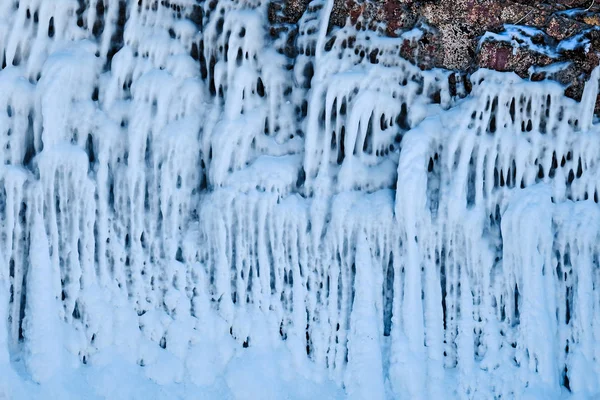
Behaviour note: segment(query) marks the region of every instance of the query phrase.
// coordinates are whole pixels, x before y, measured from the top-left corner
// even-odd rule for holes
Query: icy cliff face
[[[138,365],[156,383],[190,382],[203,387],[218,381],[235,353],[279,348],[291,354],[289,368],[310,381],[334,380],[352,398],[439,398],[450,395],[471,398],[501,398],[529,394],[553,398],[567,392],[590,396],[600,394],[600,207],[600,128],[593,120],[600,70],[594,70],[580,103],[565,97],[559,83],[525,81],[513,74],[481,70],[472,75],[468,90],[443,70],[423,71],[398,56],[404,40],[418,40],[423,32],[413,29],[395,40],[350,27],[329,29],[333,1],[312,1],[298,23],[297,38],[283,25],[269,28],[265,1],[60,1],[22,0],[0,2],[0,312],[0,361],[7,367],[21,357],[34,381],[47,382],[63,368],[104,365],[114,356]]]

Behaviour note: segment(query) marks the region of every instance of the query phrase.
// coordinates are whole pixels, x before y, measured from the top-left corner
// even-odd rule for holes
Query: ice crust
[[[116,385],[108,373],[130,364],[155,396],[195,397],[172,384],[183,383],[204,389],[206,398],[281,398],[282,393],[300,398],[347,396],[354,398],[586,398],[600,395],[600,188],[600,128],[594,116],[600,70],[594,70],[580,103],[565,97],[559,83],[526,81],[513,74],[481,70],[472,75],[469,96],[460,82],[451,90],[447,70],[423,71],[398,56],[403,40],[420,37],[414,30],[395,40],[348,26],[327,31],[333,0],[311,2],[302,17],[290,56],[288,31],[269,32],[265,1],[210,1],[21,0],[0,2],[0,365],[6,376],[0,386],[8,398],[37,393],[28,380],[48,385],[72,374],[95,374],[95,393],[112,398],[134,398],[133,392],[109,392]],[[266,378],[257,378],[253,366],[264,369]],[[328,391],[310,390],[329,381]]]

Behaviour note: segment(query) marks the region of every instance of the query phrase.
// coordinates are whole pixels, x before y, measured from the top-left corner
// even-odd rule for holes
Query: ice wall
[[[558,83],[523,81],[515,75],[482,70],[471,76],[470,93],[445,70],[423,71],[398,57],[403,40],[419,37],[414,30],[395,40],[349,27],[331,30],[328,23],[334,1],[313,0],[296,26],[268,26],[266,1],[214,1],[17,0],[0,2],[0,305],[0,363],[22,356],[33,379],[42,383],[60,370],[53,365],[104,364],[109,353],[143,366],[148,377],[160,383],[190,381],[208,386],[225,367],[234,347],[267,348],[281,342],[290,350],[298,372],[315,380],[331,378],[355,398],[438,398],[451,395],[461,398],[556,397],[568,392],[587,397],[600,394],[600,210],[598,206],[600,129],[593,116],[600,70],[595,71],[580,102],[566,98]]]

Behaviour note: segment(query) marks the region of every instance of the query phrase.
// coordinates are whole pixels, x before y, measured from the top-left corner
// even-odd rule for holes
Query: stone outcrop
[[[558,81],[565,86],[565,95],[580,100],[584,85],[594,67],[600,63],[600,2],[589,0],[532,1],[526,0],[335,0],[329,24],[330,30],[350,24],[365,30],[373,30],[390,37],[398,37],[411,30],[418,29],[423,32],[417,40],[406,39],[401,51],[401,56],[412,61],[422,69],[443,68],[456,71],[462,75],[471,73],[480,68],[486,68],[502,71],[512,71],[523,77],[528,77],[534,80],[550,79]],[[309,5],[309,0],[285,0],[272,2],[270,18],[272,23],[296,24]],[[595,112],[600,113],[600,98]]]

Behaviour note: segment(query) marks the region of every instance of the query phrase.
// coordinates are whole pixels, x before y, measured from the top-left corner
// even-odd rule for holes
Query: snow
[[[600,27],[594,26],[586,30],[563,40],[559,43],[557,49],[562,52],[567,51],[574,51],[583,48],[584,52],[588,53],[591,45],[590,41],[590,37],[600,31]]]
[[[393,40],[351,27],[328,29],[334,1],[313,0],[300,20],[296,41],[289,41],[288,30],[270,32],[265,1],[169,2],[59,1],[22,0],[0,3],[0,235],[0,398],[371,398],[592,398],[600,395],[600,273],[600,210],[598,206],[600,127],[594,119],[600,69],[593,71],[579,103],[566,97],[559,83],[525,81],[514,74],[480,70],[471,75],[472,90],[465,98],[451,94],[448,71],[423,71],[397,56],[404,41],[418,39],[422,31],[412,30]],[[509,25],[504,35],[487,34],[486,38],[527,43],[540,32]],[[538,48],[543,54],[554,55],[551,48]]]
[[[479,46],[486,41],[506,42],[510,44],[513,49],[513,52],[522,47],[526,50],[530,50],[546,56],[550,58],[558,58],[558,52],[563,51],[563,47],[567,41],[560,42],[556,50],[552,48],[551,42],[552,40],[541,30],[533,27],[506,24],[503,31],[499,33],[487,32],[479,39]],[[534,42],[534,38],[542,39]]]

